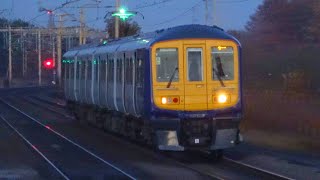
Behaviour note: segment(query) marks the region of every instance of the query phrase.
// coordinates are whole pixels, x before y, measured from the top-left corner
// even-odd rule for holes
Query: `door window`
[[[202,48],[187,48],[187,55],[188,67],[187,71],[188,77],[188,81],[203,81],[203,63],[202,52]]]

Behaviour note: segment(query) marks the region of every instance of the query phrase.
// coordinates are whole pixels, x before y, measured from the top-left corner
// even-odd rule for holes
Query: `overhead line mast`
[[[115,39],[118,39],[119,37],[119,17],[117,16],[115,16]],[[120,4],[120,0],[116,0],[116,11],[119,11]]]

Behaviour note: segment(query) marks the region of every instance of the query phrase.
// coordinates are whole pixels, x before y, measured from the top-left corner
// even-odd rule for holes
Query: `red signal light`
[[[53,59],[50,58],[46,59],[43,63],[43,64],[46,69],[50,69],[54,68],[54,63]]]

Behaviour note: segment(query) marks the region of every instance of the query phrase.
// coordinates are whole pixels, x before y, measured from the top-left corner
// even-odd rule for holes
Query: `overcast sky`
[[[144,15],[144,20],[140,15],[133,18],[136,21],[142,26],[142,31],[147,32],[160,29],[185,24],[205,24],[205,0],[121,0],[121,4],[130,10],[138,11]],[[212,16],[215,15],[215,24],[227,30],[234,29],[238,30],[243,29],[250,16],[254,13],[258,5],[262,3],[263,0],[216,0],[216,7],[213,6],[213,0],[208,0],[209,20],[208,22],[211,26],[213,23]],[[30,21],[36,25],[47,26],[48,22],[48,16],[45,14],[38,11],[40,6],[49,9],[53,9],[68,1],[75,1],[73,0],[1,0],[0,11],[7,9],[0,16],[12,19],[19,18],[28,21]],[[87,8],[85,10],[87,26],[102,29],[106,26],[103,19],[107,11],[111,11],[115,9],[98,8]],[[71,8],[66,8],[56,11],[55,14],[69,13],[74,15],[79,21],[79,9],[75,8],[87,4],[94,4],[96,0],[80,0],[78,2],[67,5]],[[115,5],[115,0],[101,0],[100,7]],[[71,22],[71,18],[66,18],[70,21],[65,22],[66,25],[75,25],[79,22]]]

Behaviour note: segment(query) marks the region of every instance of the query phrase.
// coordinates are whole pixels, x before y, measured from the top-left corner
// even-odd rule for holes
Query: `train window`
[[[176,48],[158,48],[156,51],[156,65],[157,81],[160,82],[168,82],[173,75],[172,83],[173,82],[175,82],[179,81],[179,73],[177,73],[178,63],[178,49]]]
[[[97,82],[98,78],[99,72],[98,68],[100,63],[100,57],[97,58],[99,59],[93,59],[94,74],[94,80],[96,80]]]
[[[203,79],[203,62],[202,48],[187,48],[187,52],[188,72],[188,81],[202,81]]]
[[[99,71],[100,75],[100,81],[105,81],[106,75],[106,61],[103,59],[99,57],[100,61],[99,65],[100,69],[100,73]]]
[[[85,69],[86,65],[86,61],[82,61],[81,64],[81,69],[80,67],[81,71],[81,80],[85,80],[85,76],[87,75],[85,75],[86,71],[86,67]]]
[[[70,79],[73,79],[74,77],[74,63],[73,62],[75,61],[71,60],[70,67]]]
[[[80,71],[81,73],[80,69],[81,61],[79,60],[76,61],[76,67],[77,65],[76,70],[76,79],[79,79],[80,77]]]
[[[67,63],[66,62],[65,67],[66,75],[65,73],[66,79],[69,79],[69,70],[70,72],[69,68],[69,64]]]
[[[108,59],[109,63],[108,66],[109,64],[108,68],[109,66],[108,74],[109,72],[108,77],[108,83],[109,83],[113,82],[114,76],[114,69],[115,71],[114,65],[114,61],[113,57],[110,57],[110,59]]]
[[[117,82],[119,82],[119,84],[122,80],[122,65],[123,61],[121,60],[123,60],[121,56],[118,60],[117,64],[118,62],[117,66],[118,65],[117,73],[118,71],[117,76]]]
[[[223,79],[224,80],[234,80],[234,52],[233,47],[224,47],[218,46],[220,47],[213,47],[212,50],[211,55],[212,53],[212,79],[215,80],[219,80],[219,78]]]
[[[124,71],[125,77],[125,83],[129,83],[130,77],[130,62],[128,56],[125,58],[124,69],[126,70]],[[127,52],[126,55],[128,55]]]
[[[135,57],[136,59],[136,80],[137,86],[138,86],[142,87],[144,83],[144,61],[143,57],[144,57],[143,55],[145,54],[141,53],[138,52]]]
[[[128,78],[128,82],[131,84],[133,84],[133,61],[132,57],[130,57],[128,62],[129,62]]]
[[[62,75],[61,75],[65,80],[66,78],[66,68],[64,62],[62,65],[62,72],[61,70]]]
[[[92,59],[88,59],[87,62],[87,80],[91,80],[92,76],[92,62],[93,64]]]

